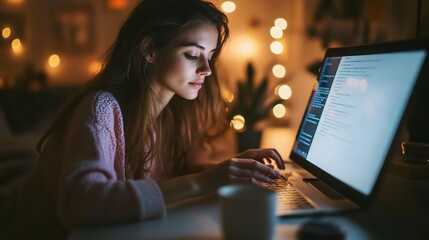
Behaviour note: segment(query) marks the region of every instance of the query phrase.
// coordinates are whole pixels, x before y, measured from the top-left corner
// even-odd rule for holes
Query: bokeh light
[[[235,115],[231,121],[230,124],[231,127],[238,131],[244,130],[245,122],[245,120],[243,116],[241,115]]]
[[[286,107],[282,104],[280,103],[276,105],[273,108],[273,113],[276,118],[283,118],[286,114]]]
[[[283,45],[282,43],[278,41],[275,41],[271,43],[270,48],[272,52],[272,53],[277,54],[277,55],[282,53],[283,51]]]
[[[20,39],[15,39],[11,42],[11,46],[12,50],[14,53],[18,53],[22,52],[22,49],[23,47]]]
[[[273,66],[272,71],[273,75],[278,78],[283,78],[286,74],[286,69],[283,65],[279,64],[277,64]]]
[[[234,94],[230,91],[225,89],[222,91],[222,95],[225,100],[230,103],[234,100]]]
[[[236,4],[232,1],[226,1],[221,4],[221,6],[222,10],[228,13],[231,13],[235,11],[236,9]]]
[[[89,70],[88,68],[90,74],[95,75],[96,75],[100,72],[102,68],[102,64],[100,62],[96,61],[92,62],[89,66]]]
[[[57,68],[60,64],[61,61],[59,56],[57,54],[53,54],[49,57],[48,61],[49,67],[53,68]]]
[[[18,4],[16,5],[21,4],[25,1],[23,0],[7,0],[7,3],[12,4]]]
[[[122,10],[127,8],[130,3],[129,4],[129,0],[108,0],[107,3],[110,9],[115,10]]]
[[[270,31],[270,35],[275,39],[279,39],[283,36],[283,32],[281,28],[276,26],[272,26],[274,27],[271,27]]]
[[[292,89],[286,84],[281,85],[278,89],[278,94],[281,99],[286,100],[291,98],[292,94]]]
[[[11,29],[9,27],[5,27],[4,29],[3,27],[2,33],[2,37],[6,39],[10,37],[11,33]]]
[[[280,28],[280,29],[284,30],[286,29],[288,24],[287,25],[287,21],[283,18],[277,18],[274,22],[274,24],[275,26]]]

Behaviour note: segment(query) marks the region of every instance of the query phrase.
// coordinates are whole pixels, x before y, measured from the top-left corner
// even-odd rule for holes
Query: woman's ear
[[[140,50],[142,51],[143,55],[147,62],[152,63],[154,62],[155,54],[155,50],[153,46],[153,42],[151,38],[149,37],[145,37],[142,41],[140,45]]]

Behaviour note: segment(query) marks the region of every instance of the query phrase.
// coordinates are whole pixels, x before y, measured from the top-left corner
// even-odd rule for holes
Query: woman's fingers
[[[232,160],[231,158],[230,174],[239,177],[251,177],[263,181],[271,183],[274,181],[272,180],[278,178],[281,176],[279,172],[270,167],[252,159],[241,159],[233,158]]]
[[[281,169],[285,169],[284,161],[283,160],[281,156],[276,149],[250,149],[236,156],[239,158],[250,158],[262,162],[264,158],[270,158],[274,160],[279,168]]]
[[[244,177],[242,177],[230,176],[231,180],[231,183],[238,184],[249,184],[249,183],[253,184],[260,185],[260,182],[254,178]]]
[[[269,176],[262,173],[253,169],[245,169],[235,168],[231,168],[231,172],[230,170],[231,175],[229,176],[234,177],[252,179],[254,179],[258,181],[263,181],[269,183],[273,183],[276,181],[271,177],[273,176]]]

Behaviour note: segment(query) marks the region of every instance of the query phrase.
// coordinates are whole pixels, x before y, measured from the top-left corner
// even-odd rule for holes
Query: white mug
[[[268,240],[273,239],[277,222],[277,218],[275,214],[276,204],[276,193],[253,184],[235,184],[224,186],[218,189],[218,194],[221,199],[221,222],[224,239],[255,239]]]

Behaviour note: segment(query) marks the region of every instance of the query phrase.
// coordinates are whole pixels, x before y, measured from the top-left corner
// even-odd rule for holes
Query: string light
[[[287,27],[287,21],[282,18],[277,18],[274,22],[274,26],[270,28],[270,35],[275,39],[279,39],[283,37],[283,32]],[[290,98],[292,93],[291,89],[287,84],[283,84],[275,87],[274,94],[280,97],[281,99],[286,100]],[[285,77],[286,73],[286,68],[281,64],[275,64],[272,69],[273,75],[277,78],[281,78]],[[283,104],[279,103],[279,104],[275,105],[272,110],[275,117],[278,118],[283,118],[286,114],[286,108]],[[284,46],[281,42],[276,40],[270,44],[270,48],[271,52],[277,55],[281,54],[284,50]]]
[[[278,78],[283,78],[286,74],[286,69],[283,65],[279,64],[277,64],[273,66],[272,71],[273,75]]]
[[[274,24],[275,26],[280,28],[280,29],[284,30],[286,29],[288,25],[286,20],[283,18],[277,18],[274,22]]]
[[[286,84],[281,85],[278,89],[278,94],[281,99],[286,100],[290,99],[290,98],[292,94],[292,89]]]
[[[276,26],[272,26],[274,27],[271,27],[270,31],[270,35],[275,39],[279,39],[283,36],[283,32],[281,28]]]
[[[60,64],[61,61],[59,56],[57,54],[53,54],[49,57],[48,62],[49,66],[52,68],[57,68]]]
[[[241,115],[235,115],[231,121],[230,124],[231,127],[238,131],[244,130],[245,122],[245,120],[243,116]]]
[[[14,39],[11,43],[11,47],[13,52],[15,53],[19,53],[22,52],[22,44],[20,39]]]
[[[6,39],[10,37],[11,33],[11,29],[9,27],[5,27],[4,29],[3,27],[2,33],[2,37]]]
[[[283,118],[286,114],[286,107],[282,104],[280,103],[276,105],[273,108],[273,113],[276,118]]]
[[[221,4],[221,7],[225,12],[230,13],[234,12],[236,9],[236,4],[232,1],[226,1]]]
[[[283,51],[283,45],[282,43],[278,41],[275,41],[271,43],[270,48],[272,52],[272,53],[277,54],[277,55],[282,53]]]

